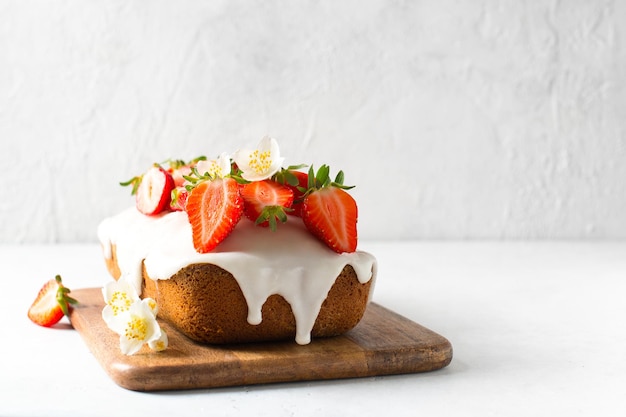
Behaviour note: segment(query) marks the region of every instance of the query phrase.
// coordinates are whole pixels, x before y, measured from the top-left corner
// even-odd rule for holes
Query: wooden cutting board
[[[370,303],[362,320],[354,329],[342,336],[324,339],[314,339],[309,345],[301,346],[293,342],[265,343],[219,346],[201,345],[190,340],[165,322],[160,323],[169,336],[169,348],[157,354],[146,347],[132,357],[120,353],[118,336],[108,329],[101,316],[104,305],[100,288],[72,290],[72,296],[79,300],[79,305],[73,309],[70,318],[73,326],[80,333],[90,350],[113,381],[127,389],[141,391],[192,389],[284,382],[348,378],[433,371],[447,366],[452,358],[452,347],[448,340],[434,332],[375,303]]]

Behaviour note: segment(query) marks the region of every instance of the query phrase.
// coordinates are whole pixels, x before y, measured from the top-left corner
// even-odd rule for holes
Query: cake
[[[276,140],[266,137],[253,149],[238,151],[231,156],[224,154],[213,160],[198,158],[189,162],[158,164],[123,185],[132,185],[137,204],[101,222],[97,229],[107,268],[114,279],[126,281],[140,298],[151,301],[155,313],[188,337],[200,343],[217,344],[294,340],[301,345],[310,343],[311,338],[337,336],[350,330],[361,320],[373,291],[377,266],[374,256],[356,248],[357,209],[340,172],[333,181],[325,164],[317,170],[301,165],[283,168]]]

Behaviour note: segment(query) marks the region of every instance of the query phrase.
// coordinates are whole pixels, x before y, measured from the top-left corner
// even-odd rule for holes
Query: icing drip
[[[361,284],[375,278],[377,267],[376,260],[371,254],[360,251],[352,253],[337,254],[313,237],[300,221],[291,221],[280,225],[276,232],[256,226],[245,219],[239,222],[233,233],[211,252],[204,254],[197,253],[193,247],[190,227],[185,212],[172,212],[157,216],[145,216],[132,207],[113,217],[104,220],[98,227],[98,235],[106,258],[111,258],[111,244],[116,245],[119,269],[140,293],[142,278],[142,261],[151,279],[167,279],[186,266],[196,263],[211,263],[231,273],[239,284],[248,305],[248,322],[254,326],[262,321],[261,309],[268,297],[278,293],[290,304],[296,321],[296,342],[300,344],[310,343],[310,334],[322,304],[337,277],[347,264],[353,267]]]

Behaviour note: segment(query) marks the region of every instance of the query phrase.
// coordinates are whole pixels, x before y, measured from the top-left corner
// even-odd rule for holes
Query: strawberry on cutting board
[[[198,253],[205,253],[211,251],[231,233],[243,215],[243,200],[239,191],[239,184],[231,177],[203,181],[199,183],[192,189],[187,198],[186,209],[191,227],[194,247]]]
[[[54,279],[50,280],[44,284],[28,311],[28,316],[34,323],[44,327],[49,327],[59,322],[64,315],[68,315],[72,304],[77,304],[76,300],[67,295],[71,292],[67,287],[63,286],[61,277],[58,274]]]
[[[259,226],[268,227],[276,231],[278,221],[285,223],[287,219],[286,213],[291,206],[294,198],[293,191],[289,187],[270,180],[264,180],[249,183],[241,186],[241,195],[244,201],[244,212],[247,218],[253,221]]]

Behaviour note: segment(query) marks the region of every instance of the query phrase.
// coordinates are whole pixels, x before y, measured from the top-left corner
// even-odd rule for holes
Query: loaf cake
[[[188,337],[200,343],[224,344],[295,339],[298,344],[309,344],[312,338],[341,335],[354,327],[362,318],[374,287],[377,265],[373,255],[356,249],[356,203],[351,201],[341,173],[332,182],[327,165],[318,170],[300,165],[286,168],[272,166],[281,161],[275,140],[265,137],[255,149],[236,152],[232,157],[224,154],[214,160],[196,159],[190,162],[171,163],[169,167],[159,164],[124,185],[132,185],[137,204],[99,223],[98,233],[107,267],[113,278],[127,280],[142,298],[155,300],[158,310],[158,317],[170,323]]]

